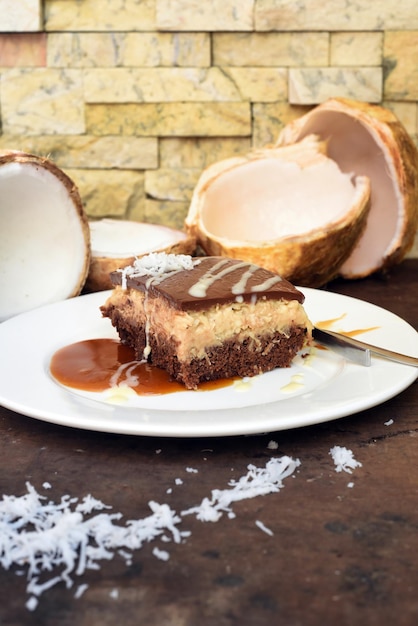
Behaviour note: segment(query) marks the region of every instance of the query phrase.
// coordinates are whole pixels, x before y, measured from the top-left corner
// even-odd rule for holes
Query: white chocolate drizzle
[[[136,259],[133,265],[124,268],[118,271],[122,274],[121,288],[127,289],[127,277],[133,278],[144,276],[150,276],[145,284],[145,292],[144,309],[146,317],[145,326],[145,347],[143,351],[143,360],[147,361],[151,351],[149,339],[149,316],[147,312],[148,293],[151,285],[158,285],[167,278],[185,270],[191,270],[201,261],[188,255],[179,255],[163,253],[153,253]]]
[[[205,298],[208,290],[211,285],[239,267],[248,265],[243,262],[226,268],[222,270],[221,268],[230,262],[226,259],[224,259],[215,264],[212,268],[205,273],[200,278],[188,291],[189,295],[198,298]]]
[[[253,264],[249,264],[245,262],[239,262],[223,269],[221,268],[230,261],[226,259],[220,261],[204,274],[200,278],[188,291],[189,295],[198,298],[202,298],[206,297],[208,289],[217,281],[221,279],[226,275],[241,268],[248,268],[242,274],[238,282],[233,285],[231,289],[231,293],[237,296],[236,300],[240,301],[239,297],[244,293],[248,282],[260,268]],[[279,276],[272,276],[260,284],[251,286],[250,291],[253,294],[265,291],[283,279]]]

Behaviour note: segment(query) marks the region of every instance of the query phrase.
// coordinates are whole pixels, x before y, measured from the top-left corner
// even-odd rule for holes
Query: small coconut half
[[[90,237],[88,223],[76,185],[64,172],[48,159],[17,151],[0,151],[0,290],[1,294],[0,321],[34,308],[78,295],[83,287],[88,271],[90,255]]]
[[[362,278],[378,270],[384,270],[401,261],[413,244],[418,222],[418,152],[410,136],[395,115],[385,107],[344,99],[331,99],[312,109],[309,113],[286,126],[278,138],[277,146],[291,145],[314,133],[327,143],[327,153],[339,166],[341,171],[369,177],[371,184],[371,205],[366,228],[346,261],[342,263],[339,274],[348,279]]]
[[[90,222],[92,255],[89,273],[86,283],[86,288],[92,291],[99,291],[113,288],[110,278],[110,273],[115,270],[132,264],[135,259],[152,252],[162,252],[180,254],[192,254],[196,247],[196,239],[182,231],[158,224],[136,222],[127,220],[119,220],[107,218]]]
[[[208,167],[202,174],[195,188],[185,224],[187,229],[197,240],[207,254],[227,256],[253,262],[278,273],[292,282],[307,286],[319,286],[334,277],[342,263],[347,259],[365,225],[369,207],[370,185],[366,177],[342,173],[336,163],[325,154],[326,144],[312,135],[290,146],[260,149],[241,157],[237,157],[218,162]]]

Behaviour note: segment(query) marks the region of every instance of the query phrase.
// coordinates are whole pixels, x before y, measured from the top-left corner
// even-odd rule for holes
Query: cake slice
[[[197,257],[160,253],[152,253],[135,261],[133,265],[110,274],[115,287],[107,301],[101,308],[103,316],[110,318],[122,342],[132,347],[139,361],[147,360],[154,365],[167,370],[173,379],[182,382],[188,389],[196,389],[200,382],[222,378],[252,376],[280,367],[288,367],[298,351],[311,341],[312,327],[303,307],[304,295],[287,281],[276,274],[250,263],[223,257]]]

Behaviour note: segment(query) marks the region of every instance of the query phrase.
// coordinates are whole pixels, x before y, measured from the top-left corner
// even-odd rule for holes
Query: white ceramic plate
[[[37,419],[62,425],[103,432],[169,437],[225,436],[270,432],[315,424],[349,415],[379,404],[398,394],[410,385],[418,375],[418,369],[372,357],[371,368],[349,363],[331,351],[312,348],[308,358],[297,357],[290,369],[280,369],[223,388],[207,391],[187,391],[158,396],[128,396],[117,404],[110,393],[92,393],[69,389],[56,383],[49,373],[49,363],[54,352],[65,345],[85,339],[116,336],[109,320],[102,318],[99,308],[107,298],[108,292],[100,292],[49,305],[15,317],[0,325],[0,344],[2,357],[0,365],[0,403],[12,410]],[[343,316],[331,327],[336,330],[348,330],[378,327],[361,335],[364,340],[387,348],[414,355],[418,354],[418,334],[409,324],[394,314],[366,302],[324,291],[304,288],[306,312],[314,323]]]

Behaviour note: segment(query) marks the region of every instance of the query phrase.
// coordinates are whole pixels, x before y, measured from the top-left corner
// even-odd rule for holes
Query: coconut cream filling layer
[[[185,362],[206,357],[208,348],[219,346],[231,339],[239,342],[249,338],[253,341],[256,349],[260,336],[280,333],[288,337],[295,326],[308,329],[306,343],[309,342],[312,326],[302,305],[296,300],[268,300],[258,299],[256,303],[236,303],[214,306],[204,311],[183,311],[172,308],[164,299],[151,297],[146,293],[133,289],[124,289],[118,285],[106,303],[105,308],[112,306],[116,307],[126,321],[140,332],[146,332],[144,358],[148,357],[150,350],[150,337],[165,338],[176,344],[176,353],[179,360]]]

